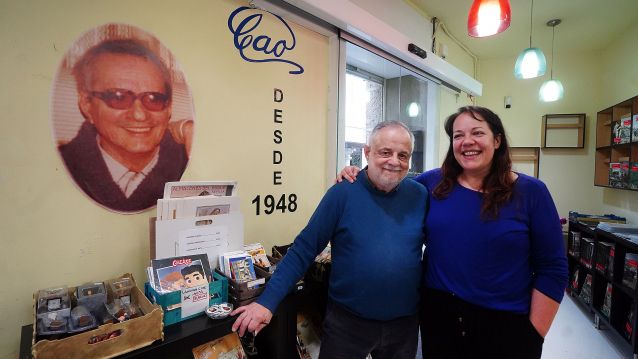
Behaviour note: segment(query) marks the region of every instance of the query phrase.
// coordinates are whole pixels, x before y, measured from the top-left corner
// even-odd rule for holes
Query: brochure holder
[[[182,318],[181,307],[181,290],[163,294],[158,292],[147,282],[145,285],[145,295],[154,303],[159,304],[164,312],[163,320],[165,327],[187,319],[193,318],[204,314],[204,311],[193,315]],[[213,276],[214,280],[208,284],[209,290],[209,306],[215,304],[228,302],[228,282],[227,278],[213,271]]]

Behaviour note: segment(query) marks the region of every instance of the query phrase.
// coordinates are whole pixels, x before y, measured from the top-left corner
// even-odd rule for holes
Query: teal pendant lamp
[[[531,1],[530,21],[530,28],[529,47],[520,53],[516,61],[514,69],[514,74],[517,79],[528,79],[537,77],[545,74],[547,65],[545,56],[541,50],[536,47],[532,47],[533,11],[533,0]]]
[[[563,98],[564,94],[564,89],[562,83],[558,80],[553,78],[554,47],[555,27],[561,23],[561,19],[554,19],[547,22],[547,26],[552,26],[552,61],[550,69],[550,80],[546,81],[541,87],[539,91],[539,97],[540,101],[545,102],[551,102],[559,100]]]

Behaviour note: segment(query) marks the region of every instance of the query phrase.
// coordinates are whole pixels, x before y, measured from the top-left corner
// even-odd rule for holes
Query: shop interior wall
[[[0,210],[0,284],[0,304],[3,319],[0,325],[0,358],[17,357],[20,327],[32,322],[32,294],[36,289],[66,284],[73,285],[112,277],[128,272],[133,273],[139,284],[145,281],[145,268],[149,262],[149,219],[155,215],[154,209],[133,215],[116,214],[97,205],[76,187],[58,155],[50,124],[49,100],[55,74],[66,49],[84,32],[102,24],[114,22],[130,24],[154,34],[173,54],[181,65],[193,96],[195,115],[195,135],[190,161],[182,180],[237,180],[245,222],[245,243],[260,242],[269,250],[272,245],[290,243],[305,224],[329,184],[326,180],[326,135],[328,71],[328,38],[291,23],[298,44],[289,56],[305,67],[305,74],[296,77],[288,73],[290,66],[283,64],[255,64],[242,61],[232,44],[233,38],[226,25],[229,14],[236,8],[248,3],[233,0],[176,2],[134,1],[87,2],[74,0],[56,1],[25,1],[9,0],[0,2],[0,41],[3,51],[0,61],[2,75],[0,107],[3,111],[0,139],[0,197],[5,203]],[[297,211],[256,216],[252,200],[257,195],[277,195],[293,193],[298,195]],[[273,112],[276,107],[283,110],[282,171],[284,186],[273,186]],[[284,90],[284,102],[278,105],[273,102],[274,87]]]
[[[593,186],[595,127],[596,112],[598,111],[598,100],[601,89],[594,84],[600,84],[600,53],[595,51],[585,53],[577,52],[572,53],[556,52],[554,76],[562,81],[565,91],[565,97],[559,101],[547,103],[539,101],[538,92],[543,82],[549,79],[549,72],[544,76],[534,79],[520,80],[514,79],[513,68],[516,58],[512,57],[480,60],[479,78],[484,85],[484,95],[478,99],[478,104],[492,109],[501,117],[508,134],[511,146],[520,147],[541,147],[541,124],[543,115],[550,114],[586,113],[586,136],[584,149],[541,149],[540,157],[539,176],[549,189],[557,206],[560,216],[567,217],[570,210],[588,213],[600,213],[601,190]],[[504,96],[512,96],[512,107],[506,110],[504,103]]]
[[[597,111],[607,108],[627,99],[638,95],[638,67],[636,63],[638,56],[638,47],[636,43],[638,36],[638,24],[634,24],[621,33],[604,51],[600,52],[602,65],[600,70],[601,86],[600,98]],[[628,221],[634,224],[638,224],[638,191],[617,190],[603,188],[600,206],[600,213],[612,213],[626,217]]]
[[[543,103],[538,100],[538,90],[543,82],[548,79],[548,74],[541,78],[525,80],[516,80],[511,72],[502,69],[513,68],[516,57],[480,60],[479,80],[484,84],[484,95],[477,100],[480,105],[496,109],[503,119],[513,146],[541,146],[541,119],[544,114],[587,113],[585,149],[541,149],[539,176],[547,184],[557,205],[560,215],[567,217],[570,210],[596,214],[611,213],[626,217],[629,223],[638,224],[638,192],[594,187],[593,181],[595,154],[595,125],[597,112],[638,94],[638,69],[632,59],[638,57],[638,47],[634,44],[638,33],[638,25],[633,25],[603,49],[597,51],[564,53],[557,50],[554,72],[555,77],[561,80],[565,88],[565,98],[553,103]],[[504,96],[512,96],[512,108],[504,109]]]
[[[567,216],[570,209],[590,213],[613,213],[627,217],[632,223],[638,223],[638,193],[630,191],[605,189],[593,186],[595,134],[593,130],[597,111],[638,94],[638,68],[633,63],[638,49],[635,45],[638,31],[638,25],[633,25],[604,49],[582,53],[564,53],[556,50],[555,74],[564,83],[566,96],[563,100],[548,104],[538,101],[538,90],[549,74],[542,78],[523,81],[514,79],[512,71],[503,71],[514,67],[515,57],[488,59],[479,59],[477,79],[483,84],[483,95],[476,99],[476,104],[494,109],[503,119],[509,134],[512,146],[540,146],[541,116],[551,113],[587,113],[587,127],[585,149],[575,150],[541,150],[540,177],[547,185],[555,199],[560,215]],[[431,50],[431,17],[408,1],[351,0],[366,10],[405,34],[419,45]],[[439,117],[439,157],[442,161],[449,144],[442,126],[446,117],[460,107],[471,103],[466,94],[456,94],[440,86]],[[448,48],[448,62],[470,75],[474,73],[473,59],[440,30],[437,34],[438,41],[446,44]],[[505,95],[512,96],[514,106],[507,110],[503,107]]]

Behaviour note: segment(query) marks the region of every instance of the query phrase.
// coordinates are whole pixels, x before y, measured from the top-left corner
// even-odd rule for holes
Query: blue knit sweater
[[[396,189],[389,193],[376,190],[368,179],[365,171],[361,171],[353,185],[345,181],[331,187],[323,198],[306,226],[297,237],[257,301],[273,313],[280,302],[303,275],[314,259],[325,247],[330,240],[332,244],[332,267],[329,282],[329,298],[343,308],[363,318],[377,320],[388,320],[417,313],[421,275],[421,252],[424,235],[423,231],[426,209],[427,190],[413,180],[403,180]]]
[[[535,178],[520,174],[514,185],[513,199],[499,210],[498,218],[494,220],[481,220],[480,213],[482,194],[456,184],[447,198],[438,200],[430,196],[430,211],[426,222],[427,236],[425,286],[452,293],[469,302],[483,307],[520,313],[528,313],[530,309],[532,287],[560,303],[568,281],[567,265],[561,227],[555,205],[547,188],[542,182]],[[441,170],[435,169],[419,176],[415,179],[426,186],[430,194],[441,180]]]

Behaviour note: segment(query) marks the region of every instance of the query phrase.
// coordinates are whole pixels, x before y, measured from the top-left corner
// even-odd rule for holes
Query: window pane
[[[394,63],[356,45],[346,42],[346,62],[344,115],[345,119],[344,148],[339,151],[343,165],[353,165],[362,168],[367,164],[363,152],[363,148],[371,131],[376,124],[384,120],[397,120],[406,124],[412,131],[415,137],[415,143],[409,175],[415,175],[424,171],[425,167],[424,151],[425,147],[427,122],[428,92],[433,84],[424,78]]]

